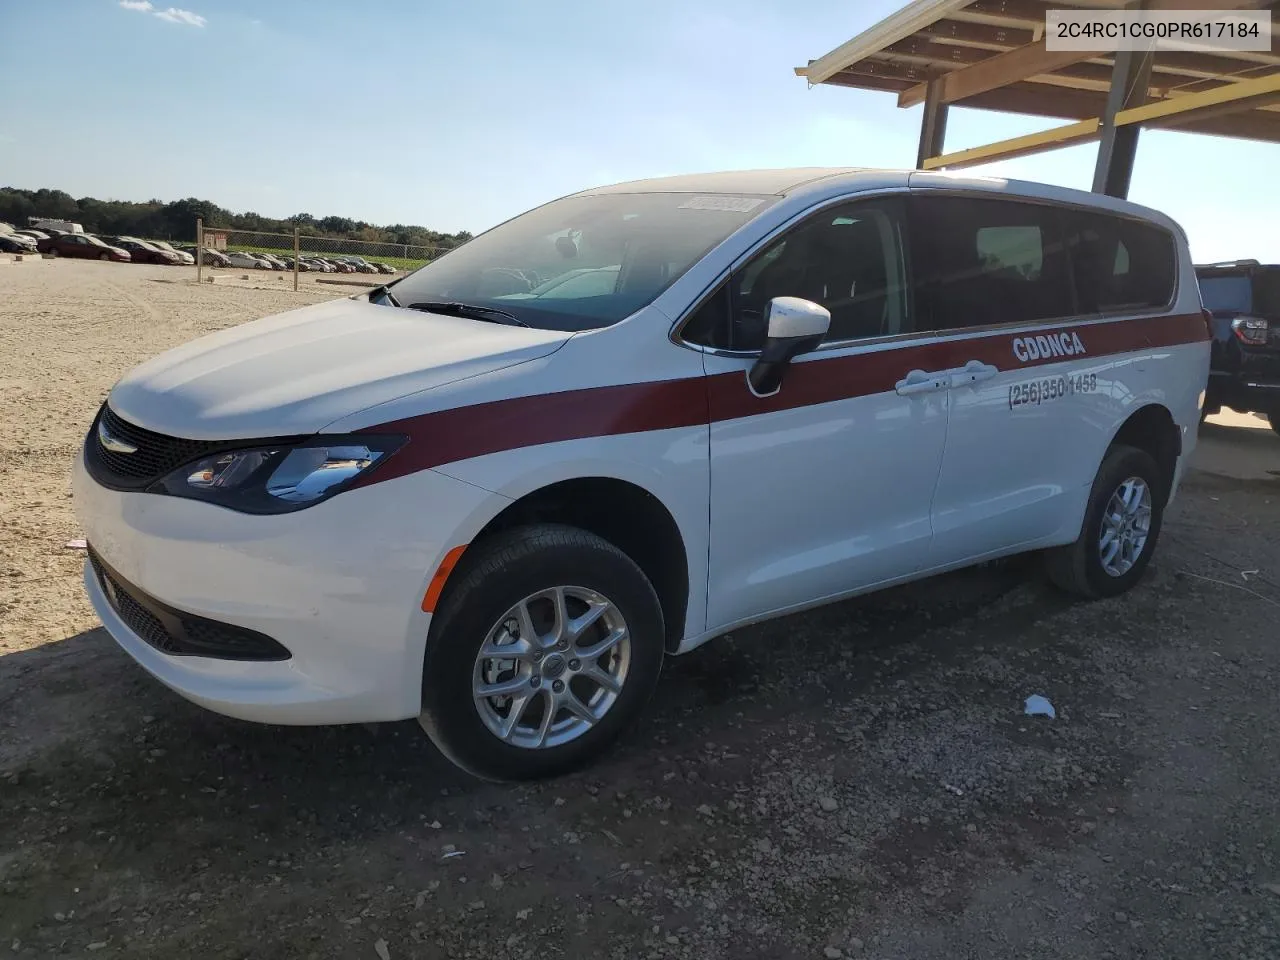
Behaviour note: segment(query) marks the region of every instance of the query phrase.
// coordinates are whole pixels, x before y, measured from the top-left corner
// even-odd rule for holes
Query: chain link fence
[[[290,234],[240,230],[204,224],[198,219],[196,244],[193,252],[197,260],[197,278],[203,280],[206,272],[228,269],[291,273],[295,291],[301,274],[329,275],[355,275],[367,280],[371,286],[386,281],[377,277],[395,277],[418,268],[451,248],[447,247],[378,242],[308,235],[297,230]]]

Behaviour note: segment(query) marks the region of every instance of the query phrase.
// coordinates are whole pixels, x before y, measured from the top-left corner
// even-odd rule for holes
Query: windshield
[[[1251,284],[1248,276],[1231,276],[1203,277],[1198,280],[1203,305],[1212,311],[1221,312],[1249,313],[1252,308]]]
[[[456,301],[504,310],[533,327],[571,332],[611,325],[646,305],[712,248],[768,206],[775,197],[645,193],[567,197],[537,208],[486,232],[390,286],[395,300],[404,307],[417,302]]]

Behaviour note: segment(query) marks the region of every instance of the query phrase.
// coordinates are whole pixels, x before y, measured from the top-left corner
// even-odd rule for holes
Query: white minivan
[[[642,711],[664,660],[736,627],[997,557],[1042,550],[1053,581],[1086,598],[1122,594],[1142,576],[1195,438],[1208,370],[1209,333],[1183,231],[1164,215],[1117,199],[1042,185],[917,172],[799,169],[684,176],[590,189],[525,212],[387,287],[212,333],[127,372],[98,413],[74,469],[75,504],[90,546],[84,585],[107,630],[146,669],[185,698],[227,715],[270,723],[319,724],[419,719],[438,747],[459,766],[490,779],[557,774],[598,754]]]

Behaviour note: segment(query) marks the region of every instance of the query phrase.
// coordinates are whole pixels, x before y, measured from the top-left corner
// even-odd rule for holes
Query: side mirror
[[[828,333],[831,317],[830,312],[819,304],[798,297],[777,297],[770,300],[766,312],[767,338],[759,357],[747,373],[748,383],[753,394],[762,397],[770,396],[778,392],[786,368],[794,357],[816,348]]]

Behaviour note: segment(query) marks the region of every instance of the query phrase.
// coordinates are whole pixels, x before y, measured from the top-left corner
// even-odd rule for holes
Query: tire
[[[57,258],[61,255],[56,247],[49,247],[49,255],[54,258]]]
[[[606,540],[578,528],[552,524],[515,528],[469,549],[451,577],[431,627],[423,671],[422,727],[447,758],[470,774],[489,780],[527,780],[555,776],[582,766],[599,756],[640,712],[656,686],[664,655],[664,619],[654,588],[633,560]],[[540,644],[552,633],[551,600],[537,595],[558,588],[589,594],[610,605],[567,649]],[[528,623],[539,636],[538,652],[519,659],[480,658],[481,648],[492,639],[499,644],[512,638],[511,626],[520,634],[518,615],[509,614],[527,600]],[[597,715],[592,724],[560,707],[551,714],[551,728],[543,735],[563,742],[536,746],[552,698],[569,694]],[[519,691],[503,698],[476,698],[473,683],[516,683]],[[592,660],[573,658],[573,653],[605,643],[605,636],[618,634],[621,621],[628,637]],[[615,694],[587,677],[589,662],[599,671],[624,675]],[[565,607],[572,622],[588,608],[580,595],[570,595]],[[526,697],[506,741],[496,728],[508,723],[520,696]]]
[[[1106,454],[1093,483],[1080,536],[1075,542],[1046,552],[1046,570],[1051,581],[1063,591],[1088,599],[1116,596],[1129,590],[1141,579],[1153,554],[1161,527],[1164,506],[1172,478],[1165,476],[1153,458],[1143,450],[1123,445],[1113,445]],[[1140,548],[1127,567],[1122,561],[1112,563],[1110,572],[1104,563],[1101,542],[1104,532],[1104,523],[1113,499],[1133,480],[1138,480],[1145,487],[1148,505],[1145,536]],[[1135,517],[1136,531],[1141,534],[1141,518],[1143,511],[1139,508]]]
[[[106,262],[110,260],[110,254],[104,253],[99,255],[98,259],[101,261]]]
[[[1271,428],[1277,435],[1280,435],[1280,411],[1273,411],[1268,414],[1268,421]]]

